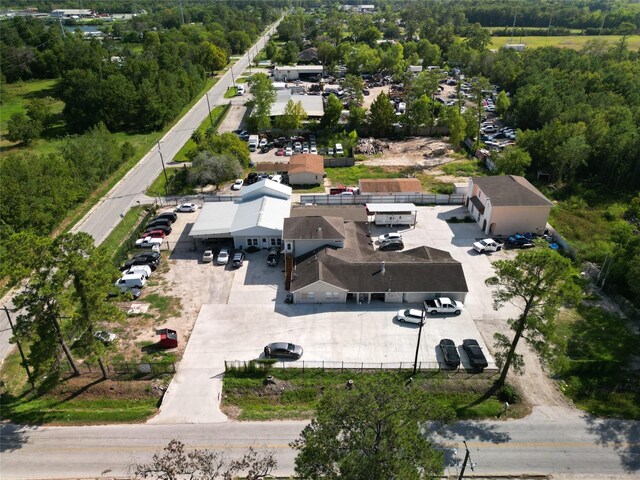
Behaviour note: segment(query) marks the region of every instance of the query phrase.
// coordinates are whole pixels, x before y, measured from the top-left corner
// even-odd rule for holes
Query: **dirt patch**
[[[62,381],[49,392],[46,396],[64,400],[72,399],[87,400],[94,400],[106,398],[126,400],[137,400],[153,398],[161,398],[164,391],[163,381],[159,380],[154,380],[122,381],[109,379],[104,381],[98,373],[82,375],[79,377],[70,377]]]
[[[419,137],[400,140],[392,140],[385,142],[389,148],[382,153],[367,158],[358,163],[373,166],[408,166],[426,168],[430,168],[457,160],[453,154],[453,150],[448,142],[442,139]]]

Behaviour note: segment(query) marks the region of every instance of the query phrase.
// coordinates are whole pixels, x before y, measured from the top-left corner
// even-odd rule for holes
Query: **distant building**
[[[91,18],[95,17],[95,13],[89,9],[56,9],[51,12],[50,16],[57,18],[69,19],[84,18]]]
[[[315,64],[319,63],[318,56],[317,48],[313,47],[305,49],[299,53],[297,59],[299,63],[311,64]]]
[[[276,66],[273,70],[273,81],[282,81],[286,82],[288,81],[303,80],[306,78],[314,76],[323,75],[324,71],[324,67],[320,65],[299,65],[295,66]]]
[[[508,49],[510,49],[518,51],[524,51],[525,47],[525,44],[505,44],[503,48]]]

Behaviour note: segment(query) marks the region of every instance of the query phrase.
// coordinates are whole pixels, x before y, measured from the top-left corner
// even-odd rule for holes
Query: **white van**
[[[278,183],[282,183],[282,176],[278,174],[271,176],[271,180],[276,182]]]
[[[336,156],[340,156],[344,155],[344,153],[342,145],[339,143],[338,142],[335,146],[335,154]]]
[[[125,273],[124,271],[124,275],[131,274],[141,274],[145,276],[148,279],[151,274],[151,269],[149,266],[145,265],[132,265]]]
[[[242,85],[238,85],[237,88],[237,95],[240,96],[245,94],[245,87]]]
[[[140,273],[136,273],[130,274],[126,273],[119,280],[115,282],[115,286],[119,288],[121,291],[125,292],[133,288],[141,288],[145,286],[147,281],[144,274]]]

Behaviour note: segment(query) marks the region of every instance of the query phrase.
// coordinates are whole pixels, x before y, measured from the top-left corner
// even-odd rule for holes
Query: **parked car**
[[[144,236],[146,237],[159,238],[163,238],[167,237],[165,231],[161,230],[157,229],[159,230],[151,230],[147,232],[145,232]]]
[[[462,346],[466,353],[469,359],[470,365],[473,369],[478,369],[482,370],[488,366],[488,363],[481,348],[478,343],[475,339],[465,339]]]
[[[335,146],[335,152],[336,156],[342,156],[344,153],[343,149],[342,144],[338,143]]]
[[[379,242],[385,242],[391,240],[402,240],[402,237],[400,233],[396,232],[391,232],[379,236],[378,239]]]
[[[294,151],[297,153],[301,152],[302,150],[302,146],[301,142],[296,141],[293,146]]]
[[[243,264],[245,258],[245,254],[242,252],[237,252],[233,254],[232,265],[235,268],[240,268]]]
[[[123,275],[134,274],[141,274],[143,275],[148,279],[153,271],[149,265],[132,265],[129,269],[123,272]]]
[[[205,250],[204,254],[203,252],[202,261],[204,263],[208,263],[213,261],[214,255],[212,250]]]
[[[155,271],[160,261],[147,257],[135,257],[131,259],[126,261],[122,268],[124,270],[129,270],[131,267],[144,265],[150,267],[152,271]]]
[[[380,245],[379,250],[384,251],[395,251],[402,250],[404,247],[402,240],[396,240],[398,239],[394,240],[390,240],[385,242],[382,242]]]
[[[216,262],[219,265],[225,265],[228,263],[229,259],[229,249],[227,248],[222,248],[219,253]]]
[[[231,187],[232,190],[239,190],[243,187],[244,183],[244,180],[242,179],[237,179],[233,184]]]
[[[181,205],[175,210],[178,212],[194,212],[196,211],[198,207],[193,203],[186,203]]]
[[[310,153],[312,154],[316,154],[318,153],[317,148],[316,146],[312,145],[310,149]]]
[[[285,150],[283,148],[279,148],[275,153],[276,156],[284,156],[285,154]]]
[[[151,259],[158,262],[160,261],[161,257],[160,253],[154,252],[144,252],[134,255],[134,258],[144,258]]]
[[[264,349],[264,354],[266,358],[274,358],[299,359],[303,354],[303,350],[301,346],[290,343],[282,342],[277,342],[266,345]]]
[[[177,216],[175,212],[165,212],[158,214],[155,219],[160,219],[165,218],[169,219],[171,223],[173,223],[177,220]]]
[[[268,141],[266,138],[262,138],[259,142],[258,146],[260,147],[264,147],[263,146],[267,145]]]
[[[155,246],[159,246],[163,243],[163,239],[162,238],[152,237],[145,237],[137,240],[136,240],[135,244],[137,248],[152,248]]]
[[[277,266],[278,264],[280,252],[279,249],[271,248],[269,252],[267,259],[267,265],[270,266]]]
[[[508,237],[507,243],[512,247],[517,248],[529,248],[534,247],[533,239],[528,238],[520,234],[516,234]]]
[[[166,227],[171,228],[171,221],[165,218],[161,218],[163,219],[155,219],[151,221],[146,225],[146,229],[148,230],[152,229],[155,230],[157,226],[158,227]]]
[[[402,309],[397,312],[396,317],[398,321],[403,323],[407,322],[408,323],[412,323],[420,325],[420,324],[424,324],[424,315],[422,310],[416,309]]]
[[[498,251],[502,250],[503,244],[493,239],[484,239],[480,241],[473,244],[473,249],[480,253],[484,253]]]
[[[146,277],[141,273],[137,273],[133,274],[125,274],[113,284],[122,291],[126,291],[132,288],[141,288],[145,286],[147,281]]]
[[[150,236],[148,235],[150,232],[157,231],[163,231],[165,234],[165,236],[170,234],[172,231],[172,227],[167,225],[156,225],[154,226],[148,226],[143,234],[145,236]]]
[[[456,368],[460,365],[460,357],[454,341],[450,339],[442,339],[439,343],[439,347],[442,353],[443,357],[444,363],[448,366]]]
[[[289,146],[288,145],[285,149],[285,156],[292,156],[293,154],[293,149]]]
[[[333,156],[334,154],[334,152],[333,147],[328,147],[327,151],[327,155],[329,156]]]
[[[106,345],[111,344],[116,338],[116,334],[110,332],[104,331],[97,331],[93,334],[96,339],[97,339]]]

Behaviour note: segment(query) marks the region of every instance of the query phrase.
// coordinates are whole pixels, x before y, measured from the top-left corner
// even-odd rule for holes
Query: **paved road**
[[[273,450],[278,460],[277,474],[288,475],[293,473],[295,453],[288,446],[299,434],[305,422],[253,422],[188,425],[147,425],[142,428],[138,425],[75,427],[16,427],[8,424],[1,427],[2,479],[62,478],[96,478],[106,471],[108,476],[124,476],[131,462],[148,462],[154,452],[166,445],[170,439],[177,438],[192,447],[229,450],[231,456],[239,456],[249,445],[261,450]],[[591,419],[571,410],[537,408],[531,416],[516,421],[462,422],[441,431],[435,442],[446,452],[448,473],[455,473],[452,450],[456,448],[460,458],[464,453],[462,440],[466,439],[475,467],[475,474],[541,474],[560,473],[580,478],[601,475],[611,478],[638,478],[640,471],[640,422]]]
[[[160,154],[157,147],[146,154],[142,159],[72,230],[89,233],[95,240],[96,244],[100,244],[117,224],[122,217],[160,173],[162,168]],[[165,162],[169,162],[177,153],[190,137],[194,129],[198,127],[207,116],[208,112],[206,96],[203,96],[185,116],[163,137],[160,143],[160,149]],[[264,46],[277,27],[279,20],[251,47],[247,53],[237,60],[231,69],[225,73],[209,91],[209,101],[212,106],[229,102],[224,99],[224,94],[232,82],[232,74],[237,77],[249,64],[249,55],[253,58]]]

